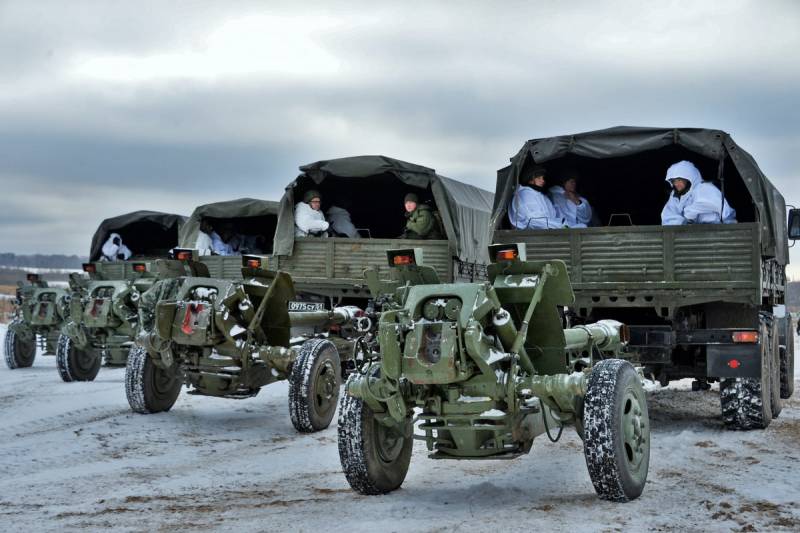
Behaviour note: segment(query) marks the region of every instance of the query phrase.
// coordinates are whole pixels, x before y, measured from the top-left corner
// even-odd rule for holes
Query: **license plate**
[[[320,311],[324,310],[324,304],[321,302],[310,302],[290,301],[288,304],[288,311],[302,312],[311,311]]]

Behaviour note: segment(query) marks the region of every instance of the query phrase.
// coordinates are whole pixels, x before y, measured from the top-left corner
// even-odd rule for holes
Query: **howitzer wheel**
[[[312,432],[324,429],[330,425],[336,409],[341,381],[341,364],[337,348],[332,342],[325,339],[312,339],[303,343],[297,358],[293,363],[289,377],[289,410],[292,423],[299,432]]]
[[[16,329],[24,326],[23,320],[15,319],[8,327],[5,337],[5,343],[4,347],[6,364],[9,369],[26,368],[32,366],[36,355],[36,344],[35,335],[31,338],[26,340]]]
[[[773,378],[773,358],[769,352],[772,343],[767,341],[768,337],[766,325],[762,323],[760,332],[761,346],[761,376],[757,378],[728,378],[720,380],[720,398],[723,422],[727,429],[740,430],[763,429],[767,427],[772,419],[772,408],[771,393]]]
[[[645,394],[639,377],[631,363],[618,359],[606,359],[595,365],[589,378],[587,393],[584,399],[584,453],[591,480],[598,495],[604,499],[621,502],[630,501],[640,496],[645,485],[649,466],[650,436],[650,427]]]
[[[90,349],[86,350],[78,348],[70,337],[62,334],[59,338],[56,350],[56,363],[59,374],[63,381],[67,382],[80,381],[93,381],[96,377],[102,363],[102,357],[98,351]]]
[[[341,465],[348,482],[353,489],[361,494],[372,495],[384,494],[397,489],[402,485],[409,468],[413,445],[411,417],[407,417],[404,423],[394,427],[389,427],[378,422],[372,409],[361,399],[344,394],[340,400],[338,424],[338,446]],[[358,379],[360,375],[354,374],[348,379]]]
[[[155,365],[143,346],[136,344],[130,350],[126,365],[125,379],[126,397],[131,408],[135,413],[148,414],[169,411],[176,401],[180,393],[182,382],[179,375],[176,371],[169,371]]]
[[[788,330],[786,335],[785,346],[781,346],[779,355],[780,359],[780,395],[782,399],[789,399],[793,395],[794,389],[794,328],[792,327],[791,320],[787,320],[788,324]]]

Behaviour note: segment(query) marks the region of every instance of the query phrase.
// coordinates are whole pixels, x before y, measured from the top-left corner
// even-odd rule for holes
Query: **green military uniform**
[[[406,200],[414,201],[417,205],[415,211],[405,213],[407,219],[405,230],[401,237],[411,239],[445,239],[444,233],[436,213],[432,210],[430,206],[423,204],[419,204],[415,194],[410,193],[406,196]]]

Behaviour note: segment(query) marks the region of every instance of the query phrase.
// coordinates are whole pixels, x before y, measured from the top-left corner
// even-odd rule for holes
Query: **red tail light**
[[[518,257],[518,253],[516,249],[509,249],[503,250],[498,251],[496,257],[497,261],[508,261],[516,259]]]
[[[734,331],[732,335],[732,339],[734,343],[757,343],[759,339],[758,332],[754,331]]]
[[[728,366],[733,369],[736,369],[741,366],[741,364],[739,360],[735,359],[732,359],[728,361],[727,366]]]

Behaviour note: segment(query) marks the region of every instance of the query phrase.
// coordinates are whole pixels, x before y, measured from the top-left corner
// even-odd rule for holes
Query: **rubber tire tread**
[[[781,385],[780,366],[780,354],[778,324],[781,322],[777,319],[773,321],[773,325],[770,329],[771,337],[771,348],[769,356],[770,362],[770,374],[771,378],[770,389],[770,403],[772,418],[778,418],[782,410],[783,404],[780,394]]]
[[[782,399],[788,399],[793,396],[794,388],[794,368],[795,364],[794,357],[794,337],[795,331],[790,319],[788,322],[788,331],[786,337],[786,344],[784,348],[780,353],[780,395]]]
[[[136,343],[130,350],[127,358],[125,374],[125,384],[126,398],[133,412],[143,414],[151,414],[169,411],[176,402],[181,390],[182,382],[178,379],[175,387],[166,398],[156,398],[151,390],[145,385],[153,380],[153,373],[162,370],[153,363],[145,348]]]
[[[92,366],[86,374],[79,374],[70,362],[73,357],[73,351],[74,347],[72,339],[68,336],[62,334],[59,338],[56,350],[56,365],[60,376],[64,382],[84,381],[93,381],[99,372],[102,362],[102,358],[99,353],[95,353],[95,360]]]
[[[770,389],[772,380],[771,376],[772,366],[770,357],[765,357],[762,350],[761,365],[761,378],[725,378],[720,380],[719,392],[723,422],[726,428],[732,430],[742,430],[765,429],[772,420],[770,390],[762,390],[765,388]],[[760,330],[760,338],[765,338],[766,326],[762,323]]]
[[[641,484],[627,474],[616,460],[621,459],[626,462],[618,418],[621,414],[621,409],[616,408],[626,385],[625,381],[635,380],[640,384],[639,377],[634,368],[629,362],[619,359],[605,359],[594,366],[590,375],[584,400],[584,455],[591,479],[598,496],[602,499],[618,502],[626,502],[638,498],[642,492],[646,483],[646,471],[649,467],[649,455],[644,459],[645,477]],[[645,416],[648,417],[646,402],[643,406]]]
[[[395,461],[389,465],[379,462],[370,452],[370,444],[375,438],[371,431],[374,421],[374,414],[367,404],[360,398],[344,394],[339,400],[338,433],[338,447],[341,466],[348,482],[352,489],[363,495],[376,495],[385,494],[400,488],[408,472],[413,448],[413,437],[406,437],[401,452]],[[359,379],[359,374],[352,374],[348,380]],[[407,431],[410,436],[411,421],[409,417]]]
[[[14,328],[15,323],[21,323],[22,321],[17,319],[8,326],[4,340],[4,356],[7,367],[12,370],[22,368],[27,368],[33,365],[36,355],[36,344],[34,341],[32,353],[27,356],[18,354],[17,345],[17,333]]]
[[[308,392],[313,375],[321,362],[320,358],[322,353],[332,346],[335,357],[331,357],[334,369],[340,370],[336,373],[337,382],[336,391],[338,396],[341,385],[341,365],[337,349],[333,343],[326,339],[310,339],[302,344],[297,359],[293,362],[289,377],[289,413],[292,424],[299,432],[308,433],[319,431],[328,428],[335,413],[335,409],[331,411],[330,418],[320,419],[311,413],[313,403]],[[334,402],[338,401],[338,397]]]

